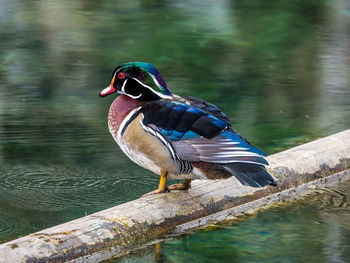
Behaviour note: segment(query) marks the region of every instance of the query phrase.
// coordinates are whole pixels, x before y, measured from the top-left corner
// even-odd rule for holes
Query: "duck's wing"
[[[242,137],[231,128],[230,123],[196,107],[181,103],[164,100],[147,103],[140,110],[143,114],[142,124],[148,132],[153,133],[170,143],[167,147],[173,147],[168,151],[173,151],[182,161],[217,163],[221,164],[238,163],[251,163],[260,165],[264,165],[268,164],[264,158],[265,154],[260,150],[250,144]]]
[[[247,143],[242,137],[237,134],[226,131],[223,131],[221,134],[211,139],[201,137],[189,140],[185,140],[173,141],[172,144],[176,152],[181,159],[196,162],[201,161],[211,163],[216,163],[225,164],[238,162],[241,163],[250,163],[262,165],[268,165],[268,162],[264,159],[265,154],[261,151],[253,146]]]
[[[179,161],[181,168],[179,173],[190,173],[195,163],[199,164],[208,163],[216,166],[220,165],[227,171],[237,178],[242,184],[257,187],[268,185],[276,185],[276,183],[264,166],[268,164],[264,157],[265,153],[248,143],[245,139],[232,129],[229,123],[193,106],[181,103],[169,101],[156,101],[145,104],[140,110],[143,115],[141,126],[148,132],[162,141],[168,150],[174,161]]]
[[[217,107],[213,104],[209,103],[208,102],[201,99],[189,96],[180,96],[182,97],[178,97],[180,101],[182,100],[192,106],[202,110],[220,119],[225,121],[230,124],[230,121],[226,114],[224,113]]]

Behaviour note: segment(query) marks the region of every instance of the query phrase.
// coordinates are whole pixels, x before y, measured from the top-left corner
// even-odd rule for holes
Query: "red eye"
[[[118,78],[120,79],[124,79],[125,78],[125,74],[121,72],[118,73]]]

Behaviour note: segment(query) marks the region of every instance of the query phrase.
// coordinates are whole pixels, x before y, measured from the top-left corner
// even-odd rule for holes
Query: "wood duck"
[[[170,92],[158,70],[152,64],[141,62],[129,62],[116,67],[112,74],[111,84],[100,93],[101,98],[116,92],[120,94],[113,102],[110,107],[108,119],[109,129],[113,137],[124,153],[134,162],[160,176],[160,181],[158,189],[147,194],[161,193],[173,190],[186,190],[190,188],[192,179],[220,179],[234,176],[244,185],[256,187],[262,187],[268,185],[276,185],[275,181],[265,168],[268,164],[264,157],[264,152],[252,145],[233,129],[227,116],[215,106],[203,100],[188,96],[179,96]],[[184,183],[166,186],[166,177],[174,179],[184,179]]]

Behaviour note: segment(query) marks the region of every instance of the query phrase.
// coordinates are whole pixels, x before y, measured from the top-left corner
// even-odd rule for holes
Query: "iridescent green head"
[[[113,70],[111,83],[110,86],[103,90],[100,94],[101,98],[115,92],[126,95],[136,100],[144,101],[148,101],[160,99],[164,99],[171,98],[172,94],[167,88],[165,82],[157,69],[152,65],[148,63],[140,62],[128,62],[117,67]]]

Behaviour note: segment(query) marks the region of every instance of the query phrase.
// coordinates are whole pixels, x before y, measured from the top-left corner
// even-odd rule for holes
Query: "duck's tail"
[[[235,163],[231,163],[223,165],[226,170],[234,176],[244,185],[246,185],[256,187],[262,187],[268,185],[277,186],[276,182],[272,176],[266,169],[263,165],[254,164],[248,163],[241,163],[237,162]]]

